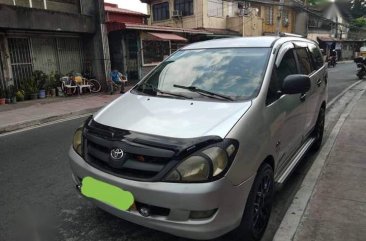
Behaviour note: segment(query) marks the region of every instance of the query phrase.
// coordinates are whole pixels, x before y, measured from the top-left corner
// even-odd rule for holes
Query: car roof
[[[250,47],[272,47],[278,39],[281,43],[292,40],[296,40],[312,42],[304,38],[294,37],[289,37],[267,36],[261,36],[259,37],[241,37],[227,38],[217,39],[199,42],[188,45],[182,48],[183,50],[194,49],[199,49],[222,48],[229,48]]]

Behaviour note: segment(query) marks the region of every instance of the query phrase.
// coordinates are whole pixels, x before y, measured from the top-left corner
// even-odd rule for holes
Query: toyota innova
[[[106,211],[131,222],[178,236],[195,239],[212,239],[232,231],[239,240],[260,240],[265,230],[270,216],[275,186],[283,183],[307,151],[319,149],[322,141],[327,94],[327,71],[319,48],[315,42],[299,37],[249,37],[213,40],[195,43],[182,48],[163,61],[127,93],[117,99],[92,116],[75,133],[69,153],[75,185],[81,194]]]

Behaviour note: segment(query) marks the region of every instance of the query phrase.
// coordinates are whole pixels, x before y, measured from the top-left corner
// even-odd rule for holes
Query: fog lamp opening
[[[217,209],[212,209],[214,210],[198,211],[191,211],[190,214],[189,218],[192,219],[206,219],[211,217],[216,213]]]

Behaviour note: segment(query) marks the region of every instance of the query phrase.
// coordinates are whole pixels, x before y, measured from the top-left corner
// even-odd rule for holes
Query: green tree
[[[358,18],[357,18],[353,20],[352,20],[351,24],[357,27],[366,27],[366,18],[364,17],[360,17]]]
[[[366,0],[352,0],[351,3],[351,12],[354,18],[359,18],[365,16],[366,16]]]

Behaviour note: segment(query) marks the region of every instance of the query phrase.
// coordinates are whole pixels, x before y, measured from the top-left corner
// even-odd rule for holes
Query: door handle
[[[320,78],[317,82],[317,86],[320,87],[322,83],[322,80]]]
[[[306,99],[307,94],[305,93],[303,94],[301,94],[300,98],[301,102],[304,102]]]

